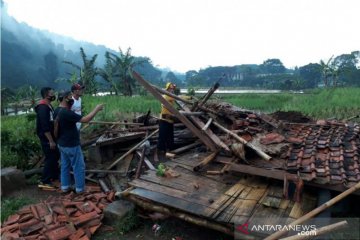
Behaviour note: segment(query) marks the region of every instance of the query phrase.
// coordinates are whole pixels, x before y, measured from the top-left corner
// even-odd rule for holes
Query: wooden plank
[[[149,171],[144,174],[140,176],[140,179],[151,182],[181,190],[185,191],[189,193],[197,192],[205,194],[210,197],[217,196],[217,194],[220,194],[225,185],[216,181],[198,176],[182,173],[179,177],[173,178],[169,178],[161,177],[157,176],[155,171]],[[194,187],[190,187],[193,183],[197,183],[200,189],[194,189]]]
[[[107,166],[107,170],[109,170],[115,166],[116,165],[128,155],[134,151],[144,143],[148,139],[157,133],[159,130],[157,129],[148,136],[142,140],[142,141],[137,144],[127,152],[119,158],[112,163],[108,168]]]
[[[140,132],[140,133],[128,133],[122,136],[111,138],[107,138],[102,135],[96,142],[96,146],[103,146],[112,145],[118,143],[125,142],[141,138],[145,136],[145,134],[144,132]]]
[[[139,196],[139,197],[147,199],[170,207],[190,213],[196,215],[205,216],[205,212],[210,208],[196,203],[190,202],[171,196],[166,195],[162,193],[154,192],[144,189],[140,188],[136,188],[129,193],[132,195]]]
[[[261,157],[266,160],[270,160],[271,158],[271,156],[267,155],[267,154],[257,147],[255,146],[251,143],[242,138],[236,134],[235,134],[218,123],[214,121],[213,120],[213,124],[221,130],[236,139],[243,144],[252,149]]]
[[[269,170],[261,168],[251,166],[243,164],[233,163],[228,163],[230,164],[230,168],[229,171],[232,171],[236,172],[245,173],[252,175],[261,176],[275,179],[279,180],[283,180],[284,179],[284,175],[288,173],[287,172],[283,170],[279,170],[273,169]]]
[[[183,147],[176,149],[172,151],[170,152],[174,154],[179,154],[189,150],[202,144],[201,143],[200,141],[199,141],[197,141],[193,143]]]
[[[210,128],[205,129],[207,130],[203,130],[204,133],[218,146],[223,149],[227,152],[231,152],[227,145],[221,141],[219,137],[215,134],[214,134]],[[204,129],[205,125],[201,119],[195,116],[190,116],[190,117],[199,128]],[[178,103],[185,111],[186,112],[191,112],[191,110],[184,104],[182,104],[178,102]]]
[[[209,155],[205,158],[192,169],[196,172],[198,171],[206,165],[210,163],[211,161],[215,159],[218,153],[218,151],[214,152]]]
[[[217,219],[219,221],[227,222],[231,222],[232,218],[237,214],[239,217],[239,215],[246,216],[250,216],[258,201],[252,200],[236,199],[234,203],[227,209],[227,211],[220,215]]]
[[[289,215],[289,217],[294,218],[296,219],[301,217],[301,215],[302,217],[304,213],[303,211],[300,203],[295,202],[295,203]]]
[[[141,75],[136,72],[132,70],[131,69],[132,76],[146,89],[157,99],[163,104],[168,111],[169,111],[181,121],[192,133],[196,136],[212,151],[216,151],[218,149],[217,148],[213,141],[204,134],[198,129],[184,116],[177,111],[167,100],[163,98],[161,94],[155,89],[145,80],[143,79]]]

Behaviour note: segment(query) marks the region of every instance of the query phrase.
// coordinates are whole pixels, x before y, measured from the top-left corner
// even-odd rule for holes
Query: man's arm
[[[100,104],[98,105],[87,115],[81,118],[79,122],[84,123],[90,122],[99,111],[103,110],[104,104]]]

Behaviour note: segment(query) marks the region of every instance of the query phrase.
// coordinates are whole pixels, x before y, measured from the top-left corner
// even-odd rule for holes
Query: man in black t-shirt
[[[59,157],[59,152],[55,142],[55,139],[53,134],[54,124],[54,116],[53,118],[54,111],[51,102],[55,100],[54,90],[49,87],[45,87],[41,89],[41,94],[42,98],[35,107],[36,117],[36,131],[40,141],[45,158],[44,161],[44,166],[41,181],[38,186],[39,188],[50,189],[55,189],[51,181],[56,180],[59,178],[59,170],[58,163]]]
[[[75,189],[78,194],[85,191],[85,164],[80,143],[80,135],[76,125],[77,122],[86,123],[92,120],[97,113],[103,109],[103,104],[97,105],[88,115],[84,116],[79,115],[72,111],[71,108],[73,101],[71,91],[59,93],[60,106],[55,111],[54,117],[58,120],[58,139],[57,141],[61,156],[61,189],[64,193],[70,191],[71,182],[70,181],[70,171],[73,170],[75,182]]]

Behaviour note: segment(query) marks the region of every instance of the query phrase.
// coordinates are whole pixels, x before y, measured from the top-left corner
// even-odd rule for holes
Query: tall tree
[[[112,93],[114,90],[115,95],[118,95],[120,92],[116,79],[117,78],[119,77],[119,74],[116,74],[117,66],[113,63],[115,62],[111,57],[109,52],[106,52],[105,55],[106,61],[104,67],[98,69],[98,73],[106,82],[110,84],[111,89],[110,90]]]
[[[118,74],[123,93],[126,96],[132,96],[134,92],[135,86],[135,81],[131,76],[129,73],[129,69],[142,64],[146,62],[150,62],[148,58],[135,58],[135,57],[131,55],[131,48],[128,48],[126,52],[124,53],[120,47],[119,50],[119,55],[114,54],[109,52],[108,58],[109,56],[110,61],[113,61],[113,63],[116,68],[116,74]]]
[[[279,59],[266,59],[260,66],[260,67],[263,72],[264,73],[273,74],[284,73],[286,69],[283,64]]]
[[[90,59],[88,59],[83,48],[81,46],[80,48],[80,53],[83,65],[81,66],[69,61],[62,61],[66,64],[68,64],[72,66],[79,71],[80,79],[80,80],[85,87],[85,92],[88,93],[95,94],[97,91],[97,83],[95,78],[97,74],[97,69],[95,65],[95,62],[98,55],[97,54],[93,55]]]

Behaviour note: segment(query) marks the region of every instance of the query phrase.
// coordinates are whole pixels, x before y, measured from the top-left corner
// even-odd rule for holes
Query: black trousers
[[[42,149],[45,157],[44,162],[44,167],[41,180],[43,183],[47,184],[51,183],[51,180],[55,180],[59,179],[60,172],[59,165],[59,161],[60,155],[59,151],[57,147],[54,149],[50,149],[50,146],[48,142],[41,142]]]
[[[158,142],[157,146],[158,150],[163,151],[172,150],[174,146],[174,128],[173,124],[163,120],[160,120],[159,123],[159,133]]]

